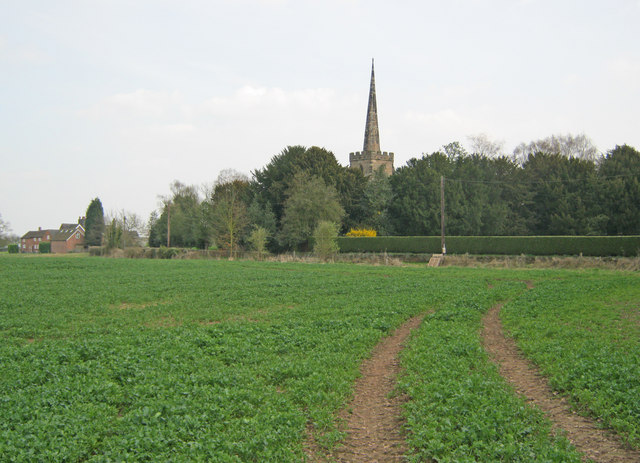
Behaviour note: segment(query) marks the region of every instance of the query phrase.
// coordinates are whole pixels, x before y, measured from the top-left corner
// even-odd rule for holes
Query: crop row
[[[523,398],[516,396],[489,360],[483,348],[480,338],[482,316],[490,306],[513,295],[525,286],[517,282],[495,282],[491,293],[486,292],[486,282],[481,281],[465,282],[467,290],[466,295],[452,298],[439,310],[428,317],[402,356],[405,373],[399,384],[400,390],[411,398],[405,408],[408,433],[408,442],[412,449],[411,461],[429,461],[433,459],[440,462],[505,461],[515,462],[548,461],[579,462],[580,456],[565,438],[550,436],[550,424],[540,411],[527,405]]]
[[[581,279],[548,279],[541,281],[530,291],[526,292],[503,308],[503,321],[525,354],[541,367],[555,389],[569,396],[574,406],[584,414],[590,415],[619,432],[636,448],[640,447],[640,282],[637,274],[611,274],[602,272],[581,275]]]

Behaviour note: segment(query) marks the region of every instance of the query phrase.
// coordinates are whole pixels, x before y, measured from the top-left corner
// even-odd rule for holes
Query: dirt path
[[[356,381],[353,400],[339,415],[345,421],[348,433],[343,446],[335,451],[331,458],[339,462],[402,462],[406,449],[401,431],[403,423],[400,410],[401,397],[389,397],[394,388],[399,370],[398,354],[411,331],[422,322],[424,315],[420,315],[407,321],[390,336],[382,340],[374,349],[370,358],[364,361],[361,367],[361,377]]]
[[[640,463],[640,452],[628,449],[617,436],[610,432],[599,428],[593,420],[580,416],[572,411],[567,401],[552,391],[546,379],[538,372],[536,367],[523,357],[513,340],[504,336],[499,315],[502,303],[491,309],[484,318],[483,340],[485,348],[494,362],[498,364],[501,375],[514,385],[516,391],[547,414],[552,421],[554,430],[564,430],[569,440],[586,457],[598,462]]]

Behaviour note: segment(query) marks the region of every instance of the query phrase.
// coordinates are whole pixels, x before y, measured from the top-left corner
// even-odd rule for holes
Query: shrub
[[[44,254],[52,253],[51,252],[51,243],[49,242],[41,242],[39,245],[39,253]]]
[[[88,251],[89,249],[89,255],[92,256],[100,256],[104,255],[104,248],[101,246],[89,246]]]
[[[19,253],[19,245],[17,244],[9,244],[8,247],[8,253],[13,254]]]
[[[313,237],[314,241],[313,249],[315,254],[322,258],[326,259],[336,254],[339,250],[337,242],[339,227],[335,222],[327,221],[320,221],[315,229]]]
[[[351,228],[349,232],[345,234],[348,237],[376,237],[377,235],[377,231],[373,229],[359,228]]]
[[[163,259],[171,259],[176,256],[180,253],[180,249],[171,247],[169,248],[162,246],[158,249],[157,253],[157,257]]]
[[[142,258],[144,255],[144,249],[141,247],[130,247],[126,248],[124,253],[126,258]]]
[[[143,248],[143,253],[142,257],[145,258],[152,259],[157,258],[158,250],[159,248],[150,247],[147,247]]]
[[[250,243],[252,248],[258,254],[258,259],[262,259],[266,249],[266,245],[268,237],[268,231],[264,228],[259,226],[255,226],[248,239],[249,243]]]

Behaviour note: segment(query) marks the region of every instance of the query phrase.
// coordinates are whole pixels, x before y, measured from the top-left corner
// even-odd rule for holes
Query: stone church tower
[[[350,153],[349,158],[351,168],[361,169],[365,176],[370,176],[377,170],[382,168],[387,175],[391,175],[393,172],[394,153],[381,152],[380,147],[375,86],[374,64],[372,59],[372,64],[370,88],[366,123],[364,141],[363,152],[358,152]]]

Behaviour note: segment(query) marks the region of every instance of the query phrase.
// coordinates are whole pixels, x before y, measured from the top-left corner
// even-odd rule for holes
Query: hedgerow
[[[446,238],[446,249],[449,254],[492,254],[515,255],[525,254],[530,255],[571,255],[598,256],[633,256],[640,255],[640,236],[495,236],[491,237],[483,236],[451,236]],[[379,252],[402,253],[441,253],[441,238],[432,236],[385,236],[383,237],[341,237],[338,241],[341,252]]]

